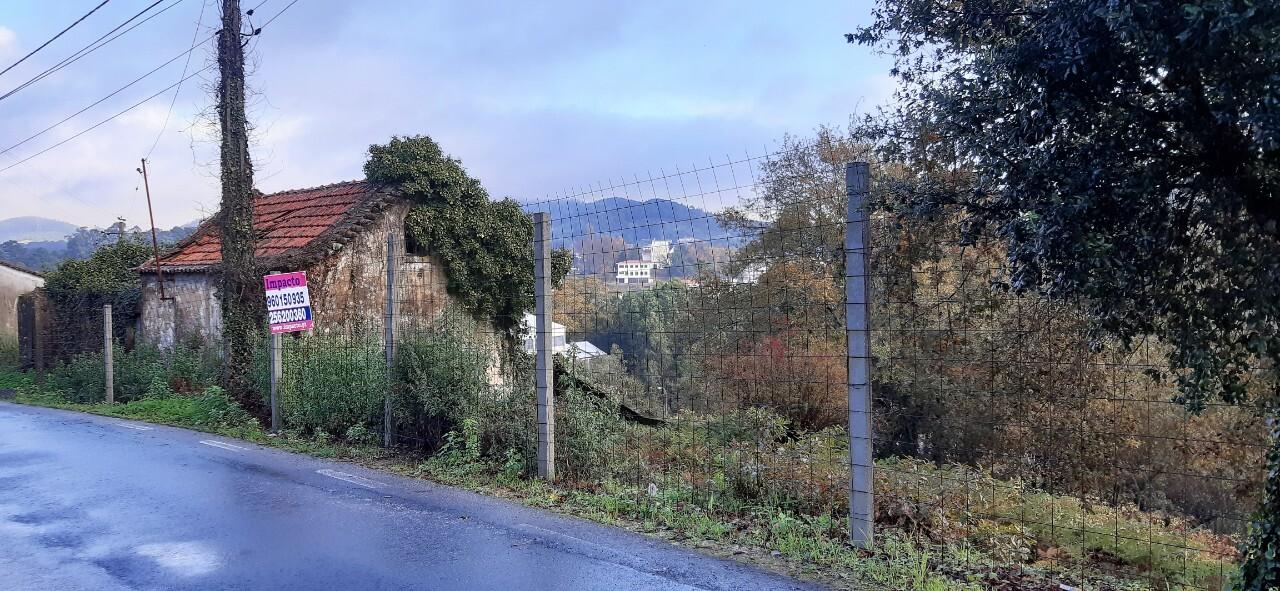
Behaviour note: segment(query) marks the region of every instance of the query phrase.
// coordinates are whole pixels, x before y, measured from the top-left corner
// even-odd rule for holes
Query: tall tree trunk
[[[263,399],[256,391],[253,375],[255,347],[263,337],[265,306],[261,282],[254,255],[253,202],[252,168],[248,152],[245,98],[244,53],[241,33],[242,19],[239,0],[222,0],[222,27],[219,35],[218,56],[221,78],[218,91],[221,137],[221,205],[219,221],[222,245],[221,286],[220,292],[224,356],[223,384],[228,393],[248,411],[261,419],[266,415]]]

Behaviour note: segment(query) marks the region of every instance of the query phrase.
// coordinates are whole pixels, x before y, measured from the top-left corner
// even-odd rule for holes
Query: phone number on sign
[[[268,315],[270,324],[279,324],[283,323],[304,321],[309,319],[309,310],[306,308],[295,308],[291,309],[271,311]]]
[[[306,292],[300,291],[288,292],[276,294],[267,294],[266,299],[268,308],[277,308],[287,306],[304,306],[309,303]]]

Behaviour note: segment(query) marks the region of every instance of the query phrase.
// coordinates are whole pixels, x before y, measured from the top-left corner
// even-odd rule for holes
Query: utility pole
[[[155,268],[161,301],[166,300],[163,276],[159,256],[157,234],[153,211],[145,158],[141,158],[141,168],[138,169],[143,178],[151,230],[151,237],[153,245],[153,256],[155,264]]]
[[[249,158],[245,105],[244,42],[242,32],[242,17],[239,0],[222,0],[222,16],[218,42],[218,63],[220,72],[218,103],[221,137],[221,210],[219,216],[221,240],[221,284],[220,297],[224,346],[223,388],[248,411],[261,419],[267,419],[262,397],[254,393],[253,368],[254,346],[261,341],[265,319],[263,288],[255,260],[252,165]]]
[[[115,235],[116,237],[117,245],[123,243],[126,231],[125,230],[126,225],[125,222],[125,218],[121,217],[117,217],[117,222],[113,224],[109,227],[113,229],[101,231],[104,235]]]

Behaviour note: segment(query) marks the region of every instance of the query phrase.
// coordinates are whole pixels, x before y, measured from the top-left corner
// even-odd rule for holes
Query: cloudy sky
[[[842,35],[868,20],[869,0],[599,2],[595,0],[516,2],[397,0],[298,0],[251,43],[253,148],[257,186],[267,192],[359,178],[367,146],[395,135],[431,134],[496,195],[532,200],[570,188],[736,154],[764,152],[785,133],[803,134],[819,124],[843,122],[885,100],[891,89],[885,59],[844,43]],[[156,143],[149,161],[157,224],[166,227],[201,217],[217,207],[216,137],[211,130],[209,85],[217,78],[212,67],[181,85],[171,115],[172,90],[71,141],[19,165],[12,165],[105,119],[178,81],[187,63],[181,58],[102,103],[0,157],[0,218],[35,214],[100,227],[123,215],[131,225],[147,223],[137,166]],[[7,148],[105,96],[211,35],[218,21],[218,0],[165,0],[151,12],[169,9],[97,51],[0,102],[0,150]],[[101,0],[8,0],[0,6],[0,60],[6,67],[98,4]],[[112,0],[72,30],[0,78],[1,95],[62,60],[155,1]],[[263,2],[251,20],[260,25],[288,6],[291,0],[243,0],[246,9]],[[193,52],[188,74],[212,64],[212,42]]]

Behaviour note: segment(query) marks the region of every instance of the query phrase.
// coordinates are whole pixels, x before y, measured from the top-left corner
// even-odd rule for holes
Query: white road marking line
[[[344,472],[327,469],[320,469],[315,472],[330,477],[368,488],[375,489],[383,486],[383,483]]]
[[[126,423],[116,423],[117,426],[121,427],[140,431],[144,431],[151,430],[152,427],[130,424]]]
[[[227,443],[211,440],[202,440],[198,443],[233,451],[246,451],[247,448]]]

